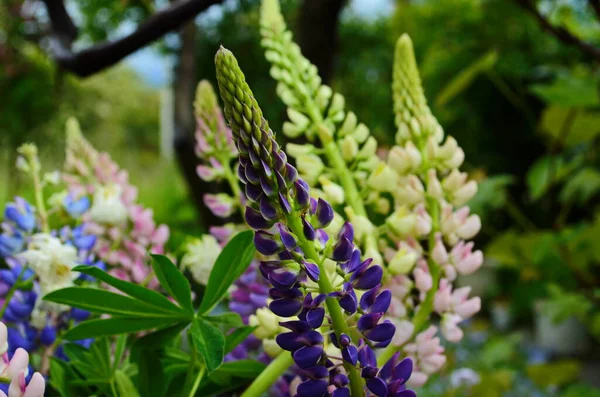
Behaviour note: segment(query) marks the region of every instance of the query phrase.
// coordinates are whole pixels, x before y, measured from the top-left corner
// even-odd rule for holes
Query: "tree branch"
[[[535,4],[530,0],[513,0],[521,7],[532,15],[538,22],[542,29],[553,35],[558,39],[564,43],[578,48],[583,52],[591,56],[596,60],[600,60],[600,48],[597,47],[578,38],[564,28],[551,24],[538,10]],[[598,0],[590,0],[590,4],[598,3]]]
[[[49,43],[50,51],[54,59],[63,69],[83,77],[87,77],[115,64],[132,53],[158,39],[167,33],[174,30],[211,6],[222,2],[224,0],[183,0],[175,3],[150,17],[132,33],[120,39],[99,43],[80,51],[72,51],[72,44],[77,35],[77,30],[66,10],[62,0],[43,0],[46,6],[51,23],[52,32]]]

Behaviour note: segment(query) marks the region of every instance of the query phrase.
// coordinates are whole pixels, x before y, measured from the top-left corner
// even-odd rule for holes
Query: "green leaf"
[[[253,360],[239,360],[223,363],[213,374],[221,373],[225,373],[235,377],[248,378],[256,378],[266,367],[266,365],[260,362]]]
[[[597,82],[592,76],[580,76],[566,75],[557,77],[551,84],[538,84],[530,86],[530,90],[537,96],[543,100],[548,104],[557,105],[564,107],[592,107],[600,104],[600,95],[597,88]]]
[[[100,314],[109,314],[117,316],[163,318],[180,319],[190,317],[179,310],[175,311],[168,311],[120,294],[98,289],[79,287],[69,287],[52,292],[44,296],[44,300],[62,304]]]
[[[122,371],[119,370],[115,372],[115,381],[117,390],[119,396],[136,397],[141,397],[130,378]],[[153,392],[150,394],[146,394],[144,395],[160,396],[163,394],[156,394]]]
[[[557,142],[564,147],[569,147],[593,141],[600,133],[600,112],[596,111],[561,107],[552,105],[548,107],[543,111],[540,122],[540,130],[549,137],[552,142]]]
[[[230,333],[226,335],[225,348],[225,354],[230,352],[250,335],[257,327],[253,326],[245,326],[236,329]]]
[[[225,338],[219,329],[207,321],[202,318],[198,318],[193,322],[190,332],[191,330],[192,339],[197,351],[203,358],[209,374],[216,369],[222,364],[224,356]]]
[[[567,162],[561,156],[545,156],[538,159],[530,168],[527,173],[526,180],[528,186],[531,199],[535,201],[542,197],[553,185],[563,180],[582,163],[582,157],[577,156]]]
[[[166,311],[181,311],[181,309],[164,296],[159,293],[130,282],[124,281],[114,277],[94,266],[76,266],[73,270],[93,277],[121,291],[130,296],[148,304],[161,308]]]
[[[226,312],[217,315],[207,316],[203,316],[203,318],[212,323],[216,325],[222,325],[229,328],[235,328],[244,326],[243,320],[238,313],[230,312]]]
[[[167,292],[171,296],[185,309],[189,311],[193,311],[191,293],[191,289],[188,281],[175,265],[166,256],[160,255],[152,255],[153,260],[152,265],[155,274],[161,285]]]
[[[168,343],[178,336],[190,323],[188,320],[184,322],[178,323],[170,327],[162,329],[144,336],[140,338],[134,342],[134,348],[140,348],[140,349],[152,347],[156,348],[164,345]]]
[[[116,342],[114,355],[112,355],[113,362],[112,363],[112,368],[113,372],[118,369],[126,349],[127,341],[127,334],[123,334],[118,336]]]
[[[210,312],[214,307],[224,296],[232,283],[239,278],[249,265],[255,255],[255,248],[253,242],[253,232],[249,230],[239,233],[231,239],[220,254],[215,263],[211,272],[207,286],[198,311],[199,314],[204,314]]]
[[[560,199],[563,203],[568,202],[575,202],[580,205],[584,205],[589,200],[600,191],[600,172],[593,168],[588,167],[580,170],[571,178],[568,179],[563,188],[560,194]]]
[[[161,363],[161,355],[159,350],[147,349],[142,349],[139,353],[137,359],[137,365],[138,369],[137,382],[138,389],[141,395],[145,396],[162,397],[165,391],[164,370]]]
[[[576,380],[579,376],[581,369],[581,364],[574,360],[564,360],[559,362],[544,364],[537,364],[528,366],[526,370],[528,377],[537,385],[545,388],[551,386],[563,386]]]
[[[50,357],[50,372],[52,373],[52,377],[50,380],[50,386],[60,393],[60,396],[68,397],[77,396],[76,392],[75,392],[73,387],[69,384],[69,380],[76,378],[77,376],[66,362],[60,360],[54,357]]]
[[[176,319],[154,318],[124,317],[116,317],[118,318],[101,319],[97,319],[85,321],[66,331],[63,338],[70,341],[127,333],[132,333],[154,329],[160,329],[172,326],[177,321]]]

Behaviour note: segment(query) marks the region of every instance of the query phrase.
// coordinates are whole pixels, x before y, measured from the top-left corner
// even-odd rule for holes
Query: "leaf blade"
[[[225,247],[217,259],[210,274],[209,280],[199,308],[197,313],[204,314],[210,312],[221,299],[228,289],[231,284],[245,271],[254,257],[256,251],[253,242],[253,232],[249,230],[238,233],[233,237]]]
[[[218,368],[222,364],[224,356],[225,338],[219,329],[207,321],[202,318],[199,318],[194,321],[190,330],[194,345],[197,351],[203,357],[209,374]]]
[[[191,293],[191,288],[188,281],[175,265],[166,256],[153,254],[152,257],[153,258],[152,265],[154,272],[161,285],[167,292],[171,296],[187,311],[193,312]]]
[[[62,338],[70,341],[107,336],[144,331],[154,329],[162,329],[174,325],[178,320],[172,320],[168,321],[163,318],[158,318],[114,317],[116,318],[87,320],[66,331]]]

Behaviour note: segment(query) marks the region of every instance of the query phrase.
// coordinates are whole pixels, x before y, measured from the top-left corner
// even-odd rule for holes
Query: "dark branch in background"
[[[587,0],[594,11],[596,15],[596,17],[600,22],[600,0]]]
[[[62,0],[43,0],[46,6],[51,23],[50,50],[53,57],[59,66],[68,71],[83,77],[89,76],[115,64],[127,56],[158,39],[164,35],[178,28],[184,23],[211,6],[224,0],[189,0],[177,2],[165,9],[151,16],[132,33],[120,39],[99,43],[80,51],[72,51],[72,44],[77,36],[77,30],[66,10]]]
[[[338,43],[338,34],[339,16],[346,2],[345,0],[304,0],[300,12],[298,24],[299,28],[298,37],[299,45],[304,56],[317,66],[320,75],[324,83],[328,84],[332,78],[335,55]]]
[[[539,11],[534,3],[530,0],[513,0],[521,7],[532,15],[543,29],[557,38],[564,43],[578,48],[583,52],[591,56],[595,59],[600,61],[600,48],[595,46],[580,39],[575,36],[563,27],[555,26],[548,21]],[[598,0],[590,0],[590,3],[594,8],[597,13],[600,11],[600,5]]]

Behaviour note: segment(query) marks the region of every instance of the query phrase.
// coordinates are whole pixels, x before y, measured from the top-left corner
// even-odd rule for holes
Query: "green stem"
[[[299,246],[303,251],[307,259],[314,261],[318,266],[320,271],[318,283],[320,292],[327,295],[335,290],[330,281],[325,267],[312,242],[308,241],[304,235],[303,228],[300,218],[294,214],[287,217],[287,225],[291,231],[298,239]],[[332,321],[333,329],[338,338],[343,334],[351,335],[341,308],[338,301],[332,297],[327,297],[325,302]],[[364,396],[364,389],[362,379],[356,367],[344,362],[344,366],[348,375],[350,382],[350,389],[352,397],[357,397]]]
[[[281,353],[269,364],[243,393],[240,397],[256,397],[260,396],[269,389],[269,387],[273,384],[282,376],[284,372],[292,366],[294,362],[290,353],[286,351]]]
[[[335,141],[331,138],[328,130],[321,122],[318,129],[319,133],[319,138],[323,145],[324,150],[330,166],[334,169],[335,173],[339,178],[341,184],[344,189],[345,196],[345,200],[358,216],[363,216],[368,219],[367,212],[352,174],[348,169],[339,149]],[[377,246],[377,242],[374,234],[365,234],[365,250],[376,250]]]
[[[224,175],[230,187],[232,192],[236,199],[240,201],[240,208],[243,210],[244,206],[241,200],[243,196],[239,185],[239,181],[236,174],[231,168],[231,163],[230,159],[225,156],[218,161],[223,165]]]
[[[2,319],[7,308],[13,296],[17,289],[17,287],[26,270],[27,270],[27,266],[23,265],[21,270],[12,286],[5,296],[5,300],[1,309],[0,310],[0,319]]]
[[[48,217],[43,198],[42,186],[40,180],[39,171],[36,167],[32,167],[32,171],[31,173],[33,181],[34,187],[36,204],[40,219],[43,233],[50,233],[50,230],[48,222]]]
[[[195,379],[189,394],[189,397],[194,397],[199,387],[201,381],[204,375],[205,369],[205,367],[202,367],[198,373],[198,374]]]

